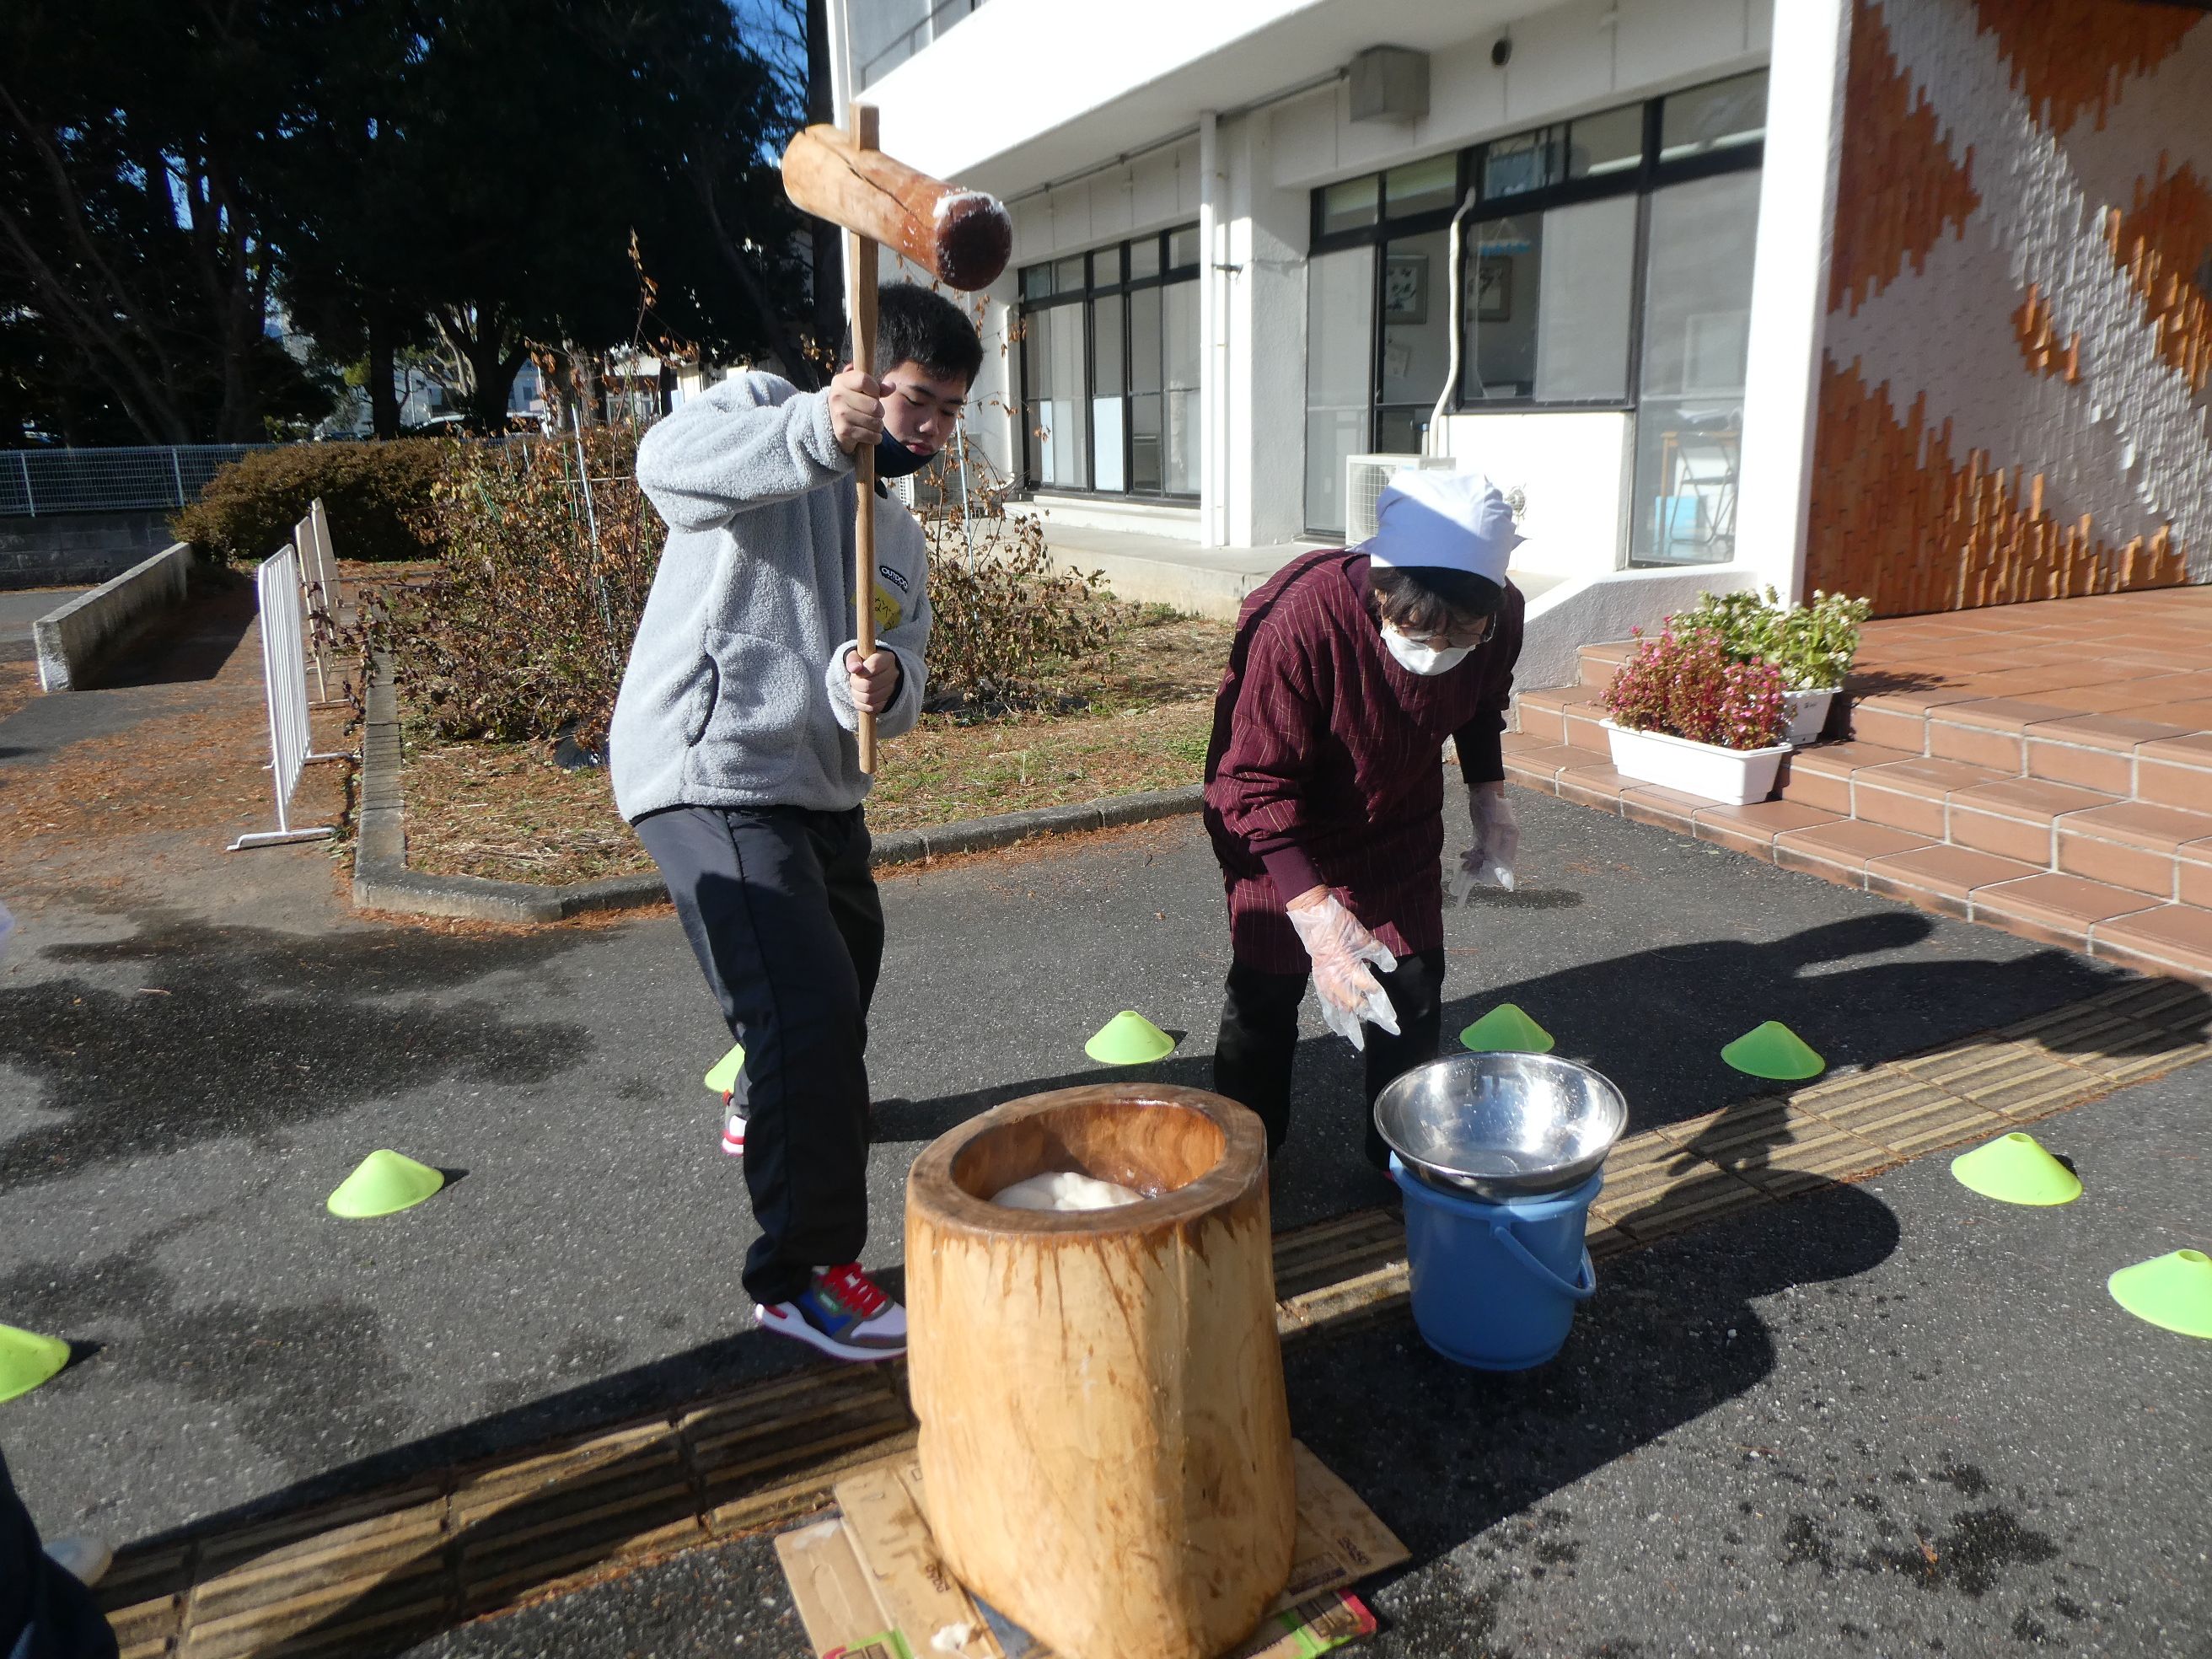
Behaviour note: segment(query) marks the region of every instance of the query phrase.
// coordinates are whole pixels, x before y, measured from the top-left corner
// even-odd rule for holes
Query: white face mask
[[[1407,671],[1418,676],[1431,677],[1444,674],[1456,666],[1470,654],[1473,647],[1455,647],[1440,650],[1415,641],[1394,629],[1386,626],[1381,629],[1382,641],[1394,659]]]

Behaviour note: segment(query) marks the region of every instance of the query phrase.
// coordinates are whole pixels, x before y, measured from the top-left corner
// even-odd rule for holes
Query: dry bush
[[[929,595],[935,618],[928,650],[932,705],[973,719],[1057,705],[1062,695],[1052,682],[1072,659],[1104,647],[1111,638],[1114,611],[1101,574],[1063,569],[1048,552],[1039,516],[1008,508],[1006,484],[974,447],[969,445],[966,501],[954,470],[960,458],[956,449],[932,465],[918,494],[919,514],[930,542]]]
[[[373,614],[369,642],[389,648],[398,676],[436,735],[455,738],[547,739],[569,734],[585,749],[600,749],[666,532],[635,483],[636,429],[619,425],[502,445],[458,443],[445,447],[441,473],[430,490],[422,527],[443,561],[437,578],[393,593]]]

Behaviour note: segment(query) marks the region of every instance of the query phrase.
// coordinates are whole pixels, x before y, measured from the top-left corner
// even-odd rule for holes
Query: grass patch
[[[1115,606],[1114,636],[1106,650],[1058,666],[1051,683],[1085,706],[1067,713],[971,721],[957,715],[927,714],[912,733],[884,744],[867,819],[879,833],[1187,784],[1200,779],[1211,726],[1212,700],[1232,631],[1229,624],[1181,616],[1164,607]],[[562,770],[539,744],[409,744],[404,759],[409,867],[423,872],[562,884],[653,870],[653,864],[616,810],[604,770]]]

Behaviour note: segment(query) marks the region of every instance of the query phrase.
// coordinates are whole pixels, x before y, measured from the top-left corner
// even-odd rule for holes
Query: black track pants
[[[735,1039],[745,1048],[741,1090],[748,1117],[744,1170],[761,1236],[749,1251],[743,1277],[747,1292],[763,1304],[789,1299],[805,1287],[813,1269],[855,1261],[866,1239],[868,1084],[865,1064],[866,1023],[884,944],[881,908],[869,867],[870,841],[860,809],[830,813],[792,807],[727,809],[679,807],[641,817],[635,829],[660,868],[681,922]]]

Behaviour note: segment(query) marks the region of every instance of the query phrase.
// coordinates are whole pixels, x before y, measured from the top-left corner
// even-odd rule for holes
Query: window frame
[[[1195,222],[1182,222],[1146,235],[1126,238],[1074,254],[1059,253],[1017,270],[1016,304],[1024,349],[1018,356],[1018,398],[1024,419],[1019,499],[1048,494],[1111,501],[1162,502],[1196,506],[1200,492],[1139,489],[1133,487],[1133,425],[1132,409],[1135,341],[1129,313],[1130,296],[1143,291],[1199,280],[1203,258],[1176,266],[1170,263],[1175,236],[1200,228]],[[1086,441],[1081,457],[1081,485],[1042,482],[1032,471],[1030,410],[1032,406],[1027,349],[1030,319],[1039,311],[1080,307]],[[1118,398],[1121,404],[1121,489],[1097,489],[1096,464],[1097,335],[1094,306],[1103,299],[1121,306],[1121,371]],[[1030,271],[1079,257],[1084,259],[1084,288],[1030,299],[1024,295],[1024,281]],[[1130,277],[1130,249],[1147,242],[1155,245],[1157,268],[1152,275]],[[1164,436],[1166,389],[1165,330],[1162,330],[1161,388]],[[1111,258],[1118,279],[1103,283],[1097,276],[1102,260]],[[1163,453],[1160,472],[1164,483],[1170,472]]]
[[[1525,398],[1489,398],[1473,407],[1458,399],[1458,412],[1527,413],[1549,410],[1633,413],[1639,406],[1650,196],[1672,185],[1764,167],[1764,137],[1672,161],[1660,160],[1664,106],[1668,99],[1754,73],[1770,72],[1765,65],[1702,81],[1641,100],[1558,118],[1465,147],[1457,151],[1457,185],[1452,206],[1398,217],[1391,216],[1386,177],[1390,171],[1430,157],[1407,158],[1375,170],[1378,207],[1374,223],[1334,232],[1324,228],[1326,191],[1364,174],[1354,174],[1314,187],[1310,192],[1309,257],[1368,246],[1374,262],[1371,293],[1380,296],[1384,250],[1391,241],[1446,228],[1472,189],[1477,200],[1462,223],[1462,258],[1468,257],[1480,225],[1628,195],[1638,198],[1624,395],[1617,398],[1576,399]],[[1593,177],[1569,178],[1532,189],[1487,196],[1480,188],[1491,149],[1540,133],[1625,109],[1641,108],[1643,147],[1637,165]],[[1370,303],[1367,446],[1378,444],[1384,412],[1410,406],[1381,402],[1383,326],[1379,302]]]

